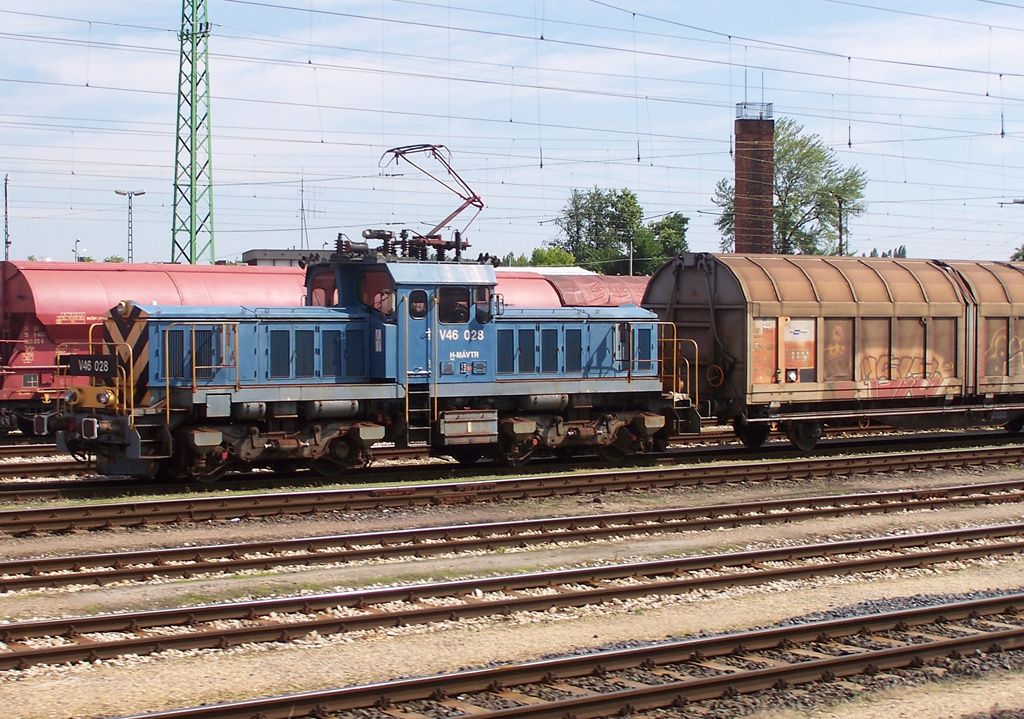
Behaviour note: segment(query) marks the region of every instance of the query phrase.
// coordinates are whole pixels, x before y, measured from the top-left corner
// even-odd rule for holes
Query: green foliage
[[[575,258],[563,249],[553,246],[542,248],[535,248],[529,257],[523,254],[508,253],[501,258],[501,266],[510,267],[543,266],[574,266]]]
[[[839,234],[841,221],[844,243],[848,248],[849,220],[862,214],[866,208],[863,200],[866,178],[864,171],[856,167],[844,168],[838,162],[833,151],[827,147],[819,135],[803,135],[804,127],[787,118],[775,122],[774,198],[774,252],[778,254],[839,254]],[[723,179],[717,184],[713,202],[723,210],[716,223],[723,237],[722,250],[731,251],[734,245],[734,187],[731,180]]]
[[[1020,246],[1022,247],[1017,248],[1013,254],[1010,259],[1013,261],[1024,261],[1024,245]]]
[[[868,257],[897,258],[907,258],[907,250],[905,245],[898,246],[899,247],[884,251],[880,253],[877,248],[873,248]]]
[[[500,258],[500,265],[506,267],[517,267],[528,266],[529,262],[525,255],[521,254],[516,256],[515,253],[510,252]]]
[[[103,260],[104,263],[124,263],[127,261],[122,257],[117,255],[113,255],[108,257]]]
[[[564,235],[551,243],[553,247],[560,248],[575,257],[578,265],[589,270],[606,274],[625,274],[628,270],[628,262],[625,250],[641,224],[643,212],[634,193],[628,189],[616,190],[601,190],[596,187],[587,191],[573,189],[569,200],[556,222]]]
[[[553,246],[542,248],[534,248],[528,264],[532,266],[574,266],[575,262],[575,258],[573,255],[561,248]]]
[[[678,212],[671,212],[658,220],[650,222],[638,230],[634,239],[633,256],[634,275],[651,275],[659,267],[673,257],[688,250],[688,244],[685,236],[689,219]]]
[[[568,202],[555,222],[562,231],[562,236],[552,241],[548,253],[557,251],[563,254],[556,262],[547,262],[535,264],[571,264],[574,258],[575,264],[586,269],[605,274],[628,274],[630,269],[629,255],[632,248],[633,274],[649,274],[669,258],[687,249],[685,236],[688,219],[678,212],[669,213],[659,220],[643,225],[643,210],[633,192],[627,189],[617,190],[602,190],[595,188],[585,191],[574,189]],[[534,250],[534,260],[538,253],[546,250]]]

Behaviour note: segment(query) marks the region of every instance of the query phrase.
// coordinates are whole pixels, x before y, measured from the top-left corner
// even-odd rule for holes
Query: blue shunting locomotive
[[[379,250],[341,240],[330,259],[307,267],[307,306],[291,308],[140,306],[126,301],[112,310],[87,358],[78,357],[77,373],[95,374],[89,386],[70,389],[58,422],[58,442],[77,455],[95,455],[99,472],[146,477],[161,475],[212,481],[227,471],[263,466],[286,472],[304,466],[329,475],[369,463],[376,443],[416,446],[469,463],[487,457],[517,466],[535,455],[594,451],[609,459],[646,451],[678,428],[681,416],[697,417],[678,390],[675,367],[659,358],[668,326],[650,312],[634,306],[590,308],[512,308],[495,291],[495,272],[489,263],[425,261],[425,248],[389,241]]]

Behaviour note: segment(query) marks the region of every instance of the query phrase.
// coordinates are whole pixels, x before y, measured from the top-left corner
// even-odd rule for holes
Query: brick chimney
[[[735,223],[735,236],[734,251],[738,253],[773,253],[773,191],[774,169],[774,123],[771,103],[745,103],[737,103],[737,118],[735,122],[735,197],[734,201]]]

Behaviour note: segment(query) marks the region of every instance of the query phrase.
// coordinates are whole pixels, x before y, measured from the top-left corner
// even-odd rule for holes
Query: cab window
[[[428,305],[428,298],[427,293],[423,290],[414,290],[409,295],[409,316],[413,319],[422,319],[426,317]]]
[[[442,324],[460,324],[468,322],[469,318],[470,296],[469,287],[439,287],[438,292],[439,319]]]
[[[337,291],[335,283],[334,271],[324,271],[315,275],[312,279],[310,287],[310,293],[309,304],[313,306],[335,306],[337,302]]]
[[[390,275],[382,271],[360,273],[357,280],[357,291],[359,301],[364,305],[384,312],[384,298],[393,289]]]

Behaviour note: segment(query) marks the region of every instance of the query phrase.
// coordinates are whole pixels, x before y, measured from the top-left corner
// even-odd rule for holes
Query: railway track
[[[458,504],[489,501],[707,485],[720,483],[780,480],[898,471],[1020,463],[1024,457],[1024,445],[1003,446],[833,457],[804,457],[794,459],[632,469],[584,473],[414,485],[239,495],[207,496],[0,510],[0,531],[13,535],[199,522],[230,519],[253,519],[291,515],[309,515],[437,504]]]
[[[57,455],[56,445],[52,443],[24,441],[22,443],[14,444],[0,444],[0,458],[21,457],[44,457]]]
[[[897,669],[943,672],[948,665],[967,655],[1018,650],[1024,647],[1024,595],[1016,595],[703,638],[696,638],[616,651],[601,652],[345,688],[145,714],[146,719],[227,719],[324,717],[333,712],[347,712],[343,716],[425,718],[456,715],[491,716],[502,719],[589,718],[632,715],[643,710],[678,707],[695,702],[819,682],[831,683],[849,677],[875,677]]]
[[[17,478],[44,477],[93,474],[94,470],[82,463],[72,460],[53,459],[48,461],[21,462],[15,461],[0,463],[0,478]],[[0,500],[6,499],[6,489],[0,489]],[[53,456],[51,455],[38,455],[42,456]]]
[[[310,566],[515,548],[565,542],[590,542],[610,538],[791,522],[822,518],[944,508],[958,506],[1024,502],[1024,479],[1011,481],[910,490],[710,505],[700,507],[510,521],[240,543],[55,557],[43,557],[0,561],[0,592],[82,585],[97,585],[158,579],[206,577],[248,570],[268,571],[288,566]]]
[[[93,499],[154,495],[186,492],[207,493],[213,491],[248,491],[301,486],[336,485],[342,481],[350,483],[383,483],[407,481],[410,468],[379,465],[363,470],[354,471],[342,477],[325,478],[306,472],[290,475],[262,472],[227,477],[213,485],[196,483],[141,481],[137,479],[87,476],[78,480],[28,481],[0,481],[0,503],[73,499]],[[769,443],[758,451],[747,450],[738,443],[731,429],[717,427],[703,434],[700,444],[675,448],[666,453],[637,458],[637,463],[645,465],[708,462],[742,458],[793,458],[806,456],[792,449],[787,440]],[[835,436],[816,450],[816,457],[852,452],[883,451],[886,446],[925,450],[948,446],[952,439],[950,433],[916,433],[895,436],[891,430],[870,428],[865,430],[847,430],[832,432]],[[445,462],[416,464],[415,471],[420,481],[476,477],[483,471],[490,475],[515,475],[523,470],[491,464],[467,467]],[[535,471],[571,471],[582,466],[604,469],[608,466],[596,457],[577,457],[570,463],[551,458],[535,460],[531,466]],[[1019,439],[999,431],[980,430],[957,435],[958,447],[1016,443]],[[378,449],[374,455],[380,461],[426,459],[423,449]],[[89,465],[76,465],[73,474],[77,476],[93,474]],[[4,474],[0,464],[0,477],[42,476],[46,474]],[[34,464],[22,465],[29,472],[35,469]]]
[[[1024,553],[1024,523],[909,535],[892,536],[644,562],[360,590],[332,594],[257,600],[224,604],[8,623],[0,625],[0,670],[23,669],[33,665],[99,661],[127,655],[145,655],[169,650],[224,649],[243,644],[294,641],[308,637],[527,612],[548,612],[612,602],[625,603],[641,598],[831,576],[861,574]]]

